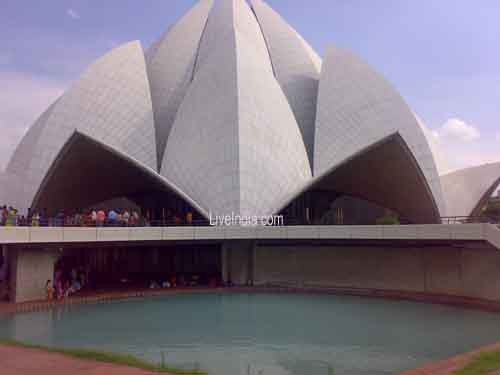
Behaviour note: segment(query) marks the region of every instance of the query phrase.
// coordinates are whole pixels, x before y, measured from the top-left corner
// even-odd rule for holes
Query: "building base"
[[[380,290],[466,297],[492,301],[500,301],[500,252],[492,247],[478,243],[473,246],[456,247],[451,245],[416,247],[350,246],[259,245],[254,247],[247,244],[237,250],[231,249],[225,259],[230,259],[225,268],[233,283],[237,285],[276,286],[304,288],[356,288],[370,290]]]

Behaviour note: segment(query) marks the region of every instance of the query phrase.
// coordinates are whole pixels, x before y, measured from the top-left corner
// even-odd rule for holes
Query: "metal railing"
[[[484,216],[444,216],[446,217],[441,217],[442,224],[461,224],[480,223],[499,224],[498,220],[494,220],[493,218],[489,218]]]
[[[179,218],[157,219],[152,220],[142,217],[131,223],[122,221],[105,219],[104,221],[93,221],[86,218],[67,217],[43,218],[34,220],[31,218],[24,218],[20,215],[15,215],[8,218],[7,223],[0,223],[0,227],[115,227],[193,227],[210,226],[210,221],[203,219],[183,220]],[[371,224],[355,223],[341,223],[333,221],[326,221],[316,220],[310,221],[292,217],[284,218],[283,226],[330,226],[341,225],[345,226],[360,225],[376,225],[375,223]],[[441,218],[441,224],[457,224],[486,223],[498,225],[499,222],[483,216],[447,216]],[[393,225],[406,225],[413,224],[408,220],[400,219],[398,224]]]
[[[105,219],[104,221],[82,220],[76,220],[73,218],[51,218],[45,219],[43,218],[35,220],[31,219],[24,219],[19,215],[9,218],[7,223],[2,226],[8,227],[88,227],[92,228],[99,227],[153,227],[194,226],[208,226],[209,224],[208,220],[191,220],[191,221],[171,219],[151,220],[144,218],[140,218],[136,221],[132,223],[123,221]]]

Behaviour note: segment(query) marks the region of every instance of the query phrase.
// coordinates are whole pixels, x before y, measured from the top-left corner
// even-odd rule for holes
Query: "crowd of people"
[[[58,211],[56,215],[48,215],[46,210],[43,212],[32,212],[29,210],[26,216],[18,214],[18,210],[11,206],[0,206],[0,226],[28,226],[35,227],[48,226],[52,227],[69,226],[95,226],[99,227],[108,226],[137,226],[142,227],[160,224],[167,225],[193,225],[193,213],[187,212],[184,216],[167,210],[160,220],[152,221],[149,214],[141,215],[137,209],[112,209],[106,210],[102,208],[98,209],[91,209],[80,211],[67,212],[62,209]]]
[[[87,276],[84,270],[73,268],[68,276],[60,269],[56,269],[53,282],[50,278],[46,283],[45,287],[46,289],[47,301],[61,300],[83,289],[87,284]]]
[[[46,281],[45,288],[46,297],[47,301],[58,301],[63,300],[83,290],[91,291],[96,287],[95,279],[93,284],[90,283],[91,272],[83,267],[69,267],[62,261],[58,261],[55,267],[54,278]],[[223,284],[218,278],[216,274],[208,274],[204,275],[196,274],[174,274],[169,275],[164,278],[152,278],[147,282],[123,276],[119,278],[120,289],[124,288],[131,289],[142,289],[146,288],[153,289],[163,289],[206,286],[204,287],[214,288],[218,286],[232,286],[232,283]],[[118,285],[111,283],[109,279],[107,286],[114,290]]]
[[[156,280],[152,279],[149,283],[149,289],[160,289],[180,287],[192,287],[204,285],[210,287],[216,287],[218,284],[217,277],[213,275],[202,277],[201,275],[195,274],[189,275],[179,274],[179,276],[173,274],[166,278],[161,280]]]
[[[5,206],[0,206],[0,226],[16,226],[18,221],[18,219],[17,210],[11,206],[9,206],[3,205]]]

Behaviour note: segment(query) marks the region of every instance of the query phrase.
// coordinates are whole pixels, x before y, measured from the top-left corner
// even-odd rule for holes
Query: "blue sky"
[[[269,4],[276,10],[322,55],[326,44],[331,43],[351,49],[370,63],[395,85],[414,111],[429,129],[427,133],[438,155],[441,172],[500,159],[500,1],[494,0],[313,0],[268,0]],[[4,167],[15,146],[28,127],[45,108],[60,95],[88,64],[118,44],[138,38],[146,48],[195,2],[191,0],[76,0],[64,1],[0,0],[0,118],[0,170]]]

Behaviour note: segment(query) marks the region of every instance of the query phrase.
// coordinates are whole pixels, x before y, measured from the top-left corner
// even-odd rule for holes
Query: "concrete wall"
[[[254,272],[253,267],[255,260],[255,241],[245,241],[225,241],[222,248],[222,262],[223,264],[222,277],[225,282],[231,282],[237,285],[246,285],[252,282]]]
[[[56,259],[56,255],[53,251],[37,250],[18,250],[9,251],[10,287],[11,292],[10,297],[11,301],[16,303],[21,302],[37,300],[41,300],[46,298],[46,290],[45,288],[47,280],[53,280],[54,268],[54,264]]]
[[[351,226],[238,228],[230,227],[120,228],[0,228],[0,243],[4,232],[6,242],[106,242],[119,241],[178,240],[208,239],[223,242],[222,253],[222,278],[241,286],[252,282],[257,285],[270,284],[294,285],[309,287],[345,287],[394,290],[466,296],[500,301],[500,252],[491,245],[500,246],[500,230],[491,225],[469,225]],[[45,298],[45,284],[48,279],[52,279],[55,254],[42,249],[32,250],[21,248],[15,251],[9,247],[10,288],[14,291],[11,300],[18,302]],[[400,239],[415,240],[415,246],[401,248],[378,245],[364,246],[296,246],[292,245],[272,246],[256,245],[257,241],[277,240],[285,241],[302,240],[321,241],[331,239],[354,240],[358,239],[381,240]],[[450,241],[440,247],[418,247],[418,239]],[[452,246],[453,240],[466,245],[459,247]]]
[[[287,246],[273,247],[269,246],[257,247],[255,251],[254,280],[255,285],[275,284],[311,287],[337,287],[379,289],[473,297],[500,301],[500,252],[485,246],[475,248],[437,247],[407,248],[359,247],[339,247],[313,246],[291,247]]]

